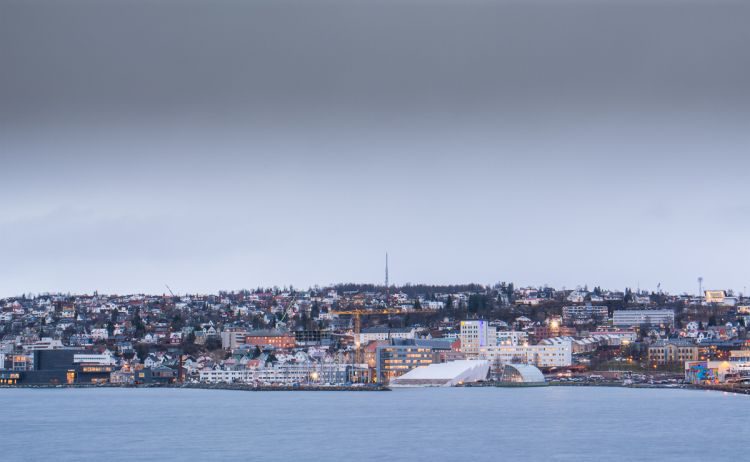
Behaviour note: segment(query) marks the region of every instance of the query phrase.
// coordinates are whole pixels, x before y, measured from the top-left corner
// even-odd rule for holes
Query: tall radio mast
[[[388,307],[390,302],[389,291],[389,281],[388,260],[388,254],[386,251],[385,258],[385,281],[386,303],[386,308]]]

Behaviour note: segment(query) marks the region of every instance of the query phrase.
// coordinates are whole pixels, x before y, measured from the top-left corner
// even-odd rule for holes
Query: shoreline
[[[671,385],[642,383],[625,385],[617,383],[574,383],[548,382],[549,386],[568,387],[614,387],[640,389],[671,389],[694,390],[701,390],[725,392],[740,394],[750,395],[750,387],[737,387],[730,385],[722,385],[716,384],[712,385],[686,384],[675,384]]]
[[[18,385],[1,385],[0,389],[80,389],[109,388],[143,389],[156,388],[240,391],[252,391],[256,392],[271,391],[350,391],[368,392],[393,391],[389,387],[380,385],[364,386],[258,386],[247,384],[219,384],[187,383],[185,384],[142,384],[138,385],[126,384],[100,384]],[[497,384],[489,382],[484,382],[480,384],[465,384],[454,388],[534,388],[551,386],[556,387],[596,387],[646,389],[669,389],[714,391],[750,395],[750,387],[737,387],[730,385],[708,385],[686,384],[669,385],[644,383],[626,385],[619,383],[577,383],[547,382],[543,384]]]
[[[137,385],[129,384],[57,384],[59,385],[48,384],[32,385],[34,384],[8,385],[0,386],[0,389],[82,389],[105,388],[126,388],[130,389],[153,388],[192,389],[215,390],[246,391],[353,391],[366,392],[391,391],[390,388],[381,385],[363,386],[348,386],[344,385],[338,386],[256,386],[249,384],[232,384],[222,383],[216,384],[194,383],[186,383],[184,384],[141,384]]]

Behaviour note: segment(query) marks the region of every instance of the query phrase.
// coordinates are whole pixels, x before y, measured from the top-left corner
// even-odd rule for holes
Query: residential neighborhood
[[[205,295],[105,295],[31,294],[0,300],[0,385],[36,385],[222,383],[272,387],[283,386],[385,385],[416,368],[456,361],[485,361],[489,369],[478,381],[489,380],[511,364],[537,367],[550,382],[603,371],[624,381],[646,374],[665,373],[689,383],[717,383],[744,382],[750,374],[750,343],[746,327],[750,321],[750,299],[719,289],[696,295],[580,287],[570,290],[545,287],[516,287],[510,282],[490,286],[473,284],[449,286],[408,285],[399,287],[347,284],[303,290],[292,288],[263,288]]]

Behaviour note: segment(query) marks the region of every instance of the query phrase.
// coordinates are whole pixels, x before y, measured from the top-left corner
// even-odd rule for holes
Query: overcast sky
[[[747,180],[750,163],[750,4],[725,1],[422,0],[288,1],[0,1],[0,296],[45,292],[164,292],[166,283],[179,293],[293,284],[298,287],[337,282],[382,282],[385,250],[391,255],[391,282],[445,283],[514,281],[518,285],[635,287],[695,292],[699,275],[709,287],[742,290],[750,281],[750,187]]]

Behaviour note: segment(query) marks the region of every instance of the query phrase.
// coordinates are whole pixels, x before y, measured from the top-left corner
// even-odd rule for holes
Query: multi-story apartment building
[[[577,335],[577,331],[575,327],[560,326],[542,325],[542,326],[534,326],[530,333],[530,339],[532,343],[537,343],[544,339],[563,336],[573,337]]]
[[[318,345],[330,341],[331,337],[331,330],[311,329],[313,330],[300,330],[294,331],[295,340],[298,347],[303,346],[309,346]]]
[[[199,371],[199,381],[207,383],[251,383],[255,381],[256,377],[256,369],[240,368],[235,369],[204,369]]]
[[[522,331],[506,331],[498,330],[496,333],[496,345],[521,345],[528,344],[529,340],[528,332]]]
[[[347,364],[306,362],[301,363],[280,363],[269,367],[249,368],[213,369],[206,369],[199,371],[199,378],[201,382],[210,383],[253,383],[277,385],[284,385],[308,383],[344,383],[350,380],[350,375],[352,371],[352,366]]]
[[[477,356],[481,347],[489,346],[497,344],[496,328],[489,325],[488,321],[482,320],[468,320],[460,322],[460,329],[459,338],[461,342],[461,351],[469,357]]]
[[[489,360],[494,363],[507,364],[530,364],[540,368],[557,367],[563,367],[572,365],[572,344],[568,341],[563,341],[550,345],[505,345],[487,346],[479,348],[479,358]]]
[[[234,329],[230,328],[222,331],[220,335],[221,336],[222,346],[223,349],[231,349],[233,350],[244,344],[249,333],[244,329]]]
[[[296,342],[294,334],[287,332],[269,330],[249,331],[245,337],[245,344],[263,347],[264,346],[270,346],[282,349],[288,349],[296,347]]]
[[[655,310],[615,310],[613,314],[613,325],[620,327],[634,327],[646,324],[654,326],[658,326],[673,327],[675,317],[674,310],[666,309],[657,309]]]
[[[608,306],[587,304],[585,305],[578,305],[564,306],[562,309],[562,320],[564,325],[582,325],[602,322],[608,318]]]
[[[596,331],[591,334],[594,335],[606,335],[615,338],[619,338],[621,343],[630,343],[636,341],[637,337],[637,333],[632,329],[620,329],[612,327],[606,326],[599,326]]]
[[[363,329],[360,334],[360,344],[365,345],[372,341],[395,339],[411,339],[415,338],[416,329],[412,327],[398,328],[391,328],[386,326],[382,327],[374,327]]]

